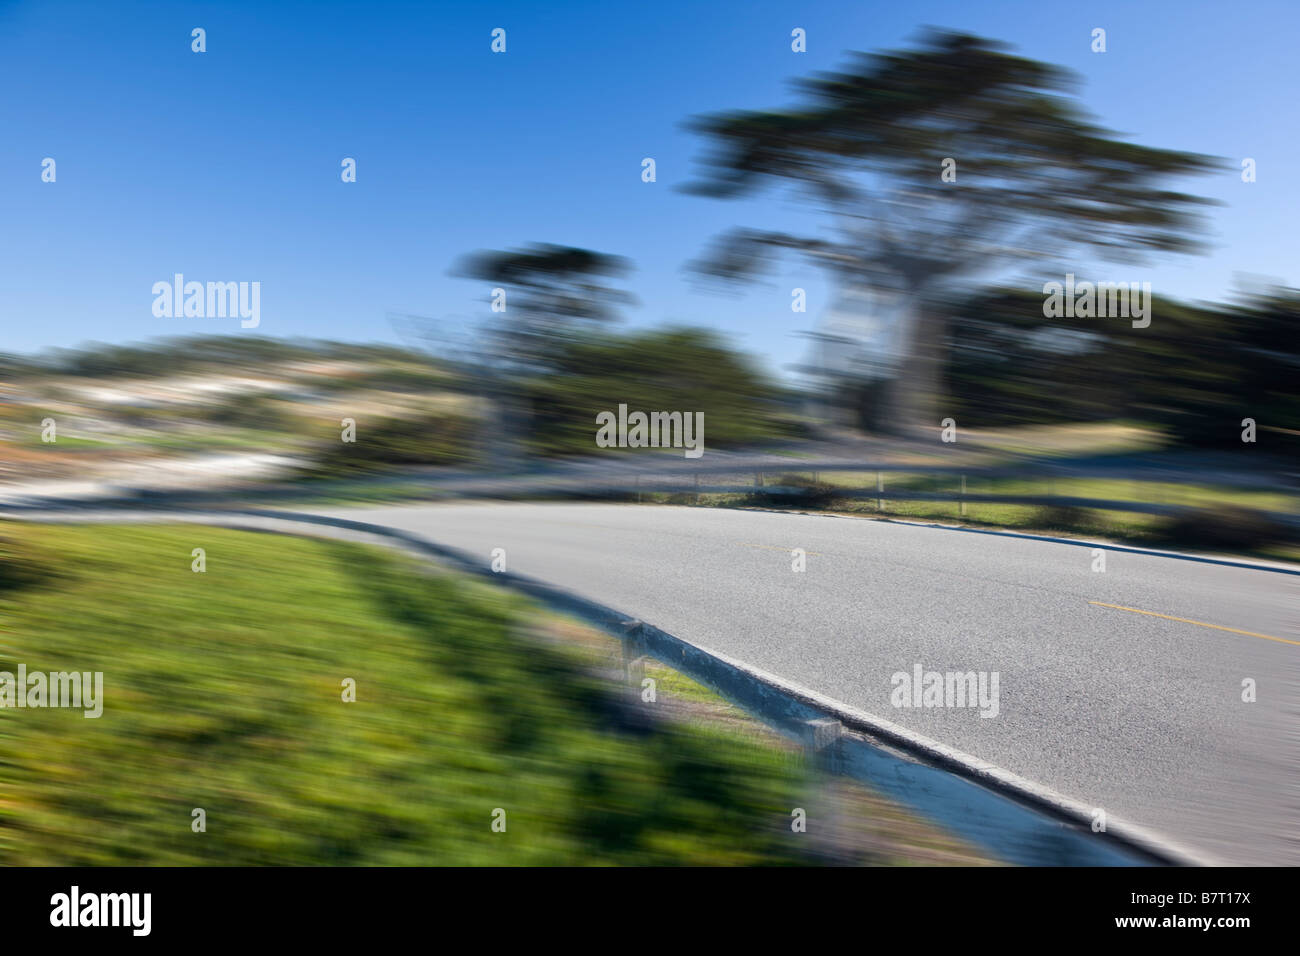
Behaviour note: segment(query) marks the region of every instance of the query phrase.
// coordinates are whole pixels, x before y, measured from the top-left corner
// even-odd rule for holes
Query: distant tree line
[[[162,338],[151,342],[135,344],[114,344],[90,342],[75,348],[59,348],[29,356],[0,353],[0,378],[11,380],[33,377],[64,376],[106,378],[143,378],[169,376],[185,372],[224,367],[229,369],[276,362],[322,360],[383,361],[430,363],[429,355],[398,346],[350,343],[311,339],[280,339],[258,336],[200,335]]]
[[[954,311],[945,377],[946,405],[959,420],[985,427],[1127,419],[1161,428],[1172,445],[1240,447],[1243,418],[1256,420],[1260,449],[1297,449],[1294,431],[1300,428],[1300,335],[1300,290],[1280,288],[1253,294],[1236,303],[1192,304],[1161,297],[1153,298],[1151,326],[1138,330],[1121,318],[1045,318],[1041,292],[1004,289],[985,291],[965,301]]]

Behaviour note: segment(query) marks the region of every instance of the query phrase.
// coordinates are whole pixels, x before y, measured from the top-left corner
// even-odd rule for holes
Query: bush
[[[1032,523],[1036,526],[1056,530],[1081,530],[1092,526],[1092,513],[1087,509],[1075,506],[1046,506],[1039,508]]]
[[[473,457],[475,420],[459,414],[443,414],[435,416],[405,419],[362,420],[357,423],[356,441],[347,443],[335,439],[321,446],[315,458],[316,470],[329,475],[348,474],[382,470],[389,466],[418,465],[448,465],[469,462]]]
[[[32,550],[29,546],[19,544],[8,538],[0,537],[0,592],[33,586],[47,580],[50,576],[50,569]]]
[[[1255,549],[1286,540],[1288,536],[1287,530],[1279,525],[1263,512],[1237,506],[1226,506],[1218,508],[1189,509],[1162,523],[1158,533],[1161,540],[1171,545],[1235,549]]]
[[[765,488],[756,490],[750,497],[751,504],[816,509],[828,508],[843,490],[824,482],[816,482],[809,478],[795,474],[784,474],[765,479]]]
[[[554,372],[525,384],[527,405],[532,409],[527,440],[533,453],[543,456],[590,455],[599,451],[595,443],[597,413],[626,404],[631,411],[703,412],[705,449],[751,445],[780,440],[794,433],[794,422],[782,392],[746,356],[732,350],[720,337],[703,330],[667,328],[616,335],[595,336],[564,344],[554,357]]]
[[[446,389],[449,385],[450,377],[447,372],[433,367],[411,366],[384,367],[362,375],[353,385],[361,387],[403,392],[424,393]]]
[[[199,413],[206,421],[226,427],[259,430],[279,430],[287,428],[293,421],[292,416],[281,406],[266,396],[256,395],[237,399],[206,409]]]

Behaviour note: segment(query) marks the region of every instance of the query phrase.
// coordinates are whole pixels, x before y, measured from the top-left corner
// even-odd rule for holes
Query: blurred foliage
[[[480,447],[484,464],[496,470],[516,470],[539,426],[533,419],[528,392],[533,377],[554,374],[572,344],[618,320],[620,307],[634,300],[607,280],[624,276],[632,265],[622,257],[581,248],[551,244],[534,244],[526,249],[508,251],[482,250],[462,258],[451,274],[481,280],[493,286],[492,315],[474,330],[462,357],[462,375],[493,408],[493,420]],[[460,351],[446,329],[434,321],[421,336],[437,353],[446,345],[454,353]],[[450,333],[454,341],[462,333]]]
[[[609,284],[606,279],[623,277],[632,267],[626,258],[586,249],[550,244],[536,244],[525,249],[509,251],[483,250],[463,257],[451,274],[483,280],[507,293],[500,313],[494,309],[493,321],[482,329],[480,375],[494,369],[508,377],[551,368],[555,352],[573,338],[618,320],[620,307],[634,301],[630,294]]]
[[[308,339],[279,339],[262,336],[201,335],[182,337],[169,337],[141,344],[88,343],[78,348],[53,350],[33,356],[0,355],[0,379],[20,379],[35,376],[64,376],[106,378],[147,378],[172,376],[183,373],[218,370],[227,372],[255,366],[278,365],[288,362],[345,361],[400,362],[429,366],[432,360],[426,354],[401,347],[379,344],[347,343]]]
[[[1255,418],[1258,427],[1255,447],[1264,452],[1295,455],[1300,449],[1295,436],[1278,429],[1295,429],[1300,419],[1300,341],[1300,289],[1276,289],[1235,304],[1185,304],[1166,298],[1153,299],[1151,326],[1134,329],[1126,319],[1045,318],[1042,293],[1001,289],[977,295],[957,307],[954,316],[947,379],[948,400],[958,420],[991,427],[1128,418],[1158,427],[1173,445],[1241,448],[1242,418]]]
[[[706,448],[770,442],[794,433],[793,396],[776,386],[749,358],[733,350],[717,334],[697,329],[674,328],[618,334],[584,321],[575,325],[537,313],[531,317],[531,334],[546,340],[524,356],[495,354],[496,339],[481,342],[484,353],[471,362],[439,363],[409,351],[378,346],[292,343],[260,339],[234,364],[207,367],[207,360],[241,348],[227,341],[185,340],[147,346],[98,346],[45,362],[65,374],[165,375],[186,369],[216,373],[284,374],[287,359],[328,358],[367,364],[317,372],[293,370],[291,385],[272,392],[226,393],[199,401],[137,405],[121,402],[104,405],[99,415],[120,425],[161,430],[149,439],[159,447],[199,447],[195,436],[168,437],[177,428],[197,421],[233,444],[257,447],[259,433],[281,450],[295,433],[308,445],[315,473],[331,477],[407,465],[451,465],[498,460],[489,453],[507,443],[533,455],[550,456],[594,453],[597,411],[615,410],[620,402],[645,411],[704,412]],[[347,405],[332,397],[341,391],[355,392],[364,407],[386,402],[366,391],[405,392],[445,407],[449,396],[463,395],[459,409],[389,411],[382,418],[359,415],[356,443],[340,442],[338,427],[312,424],[321,416],[312,406],[322,395],[347,415]],[[95,402],[62,387],[59,400],[77,404]],[[0,415],[26,424],[29,411],[0,408]],[[21,387],[31,392],[43,383],[32,380]]]
[[[356,423],[356,442],[342,442],[339,436],[340,429],[317,446],[310,469],[312,473],[324,477],[342,476],[386,469],[392,466],[415,465],[455,465],[473,460],[476,436],[481,424],[474,419],[458,413],[441,413],[408,418],[363,419]]]
[[[862,287],[899,294],[907,306],[908,335],[881,392],[869,405],[875,427],[907,434],[937,421],[949,321],[944,299],[966,282],[990,279],[1017,262],[1093,255],[1133,262],[1150,252],[1185,252],[1199,249],[1200,209],[1211,201],[1174,189],[1172,179],[1223,169],[1223,162],[1208,156],[1135,144],[1098,124],[1070,95],[1078,78],[1063,68],[1011,54],[1002,43],[959,32],[928,30],[913,48],[872,55],[857,53],[844,71],[818,73],[797,83],[801,101],[792,107],[724,112],[699,118],[691,126],[710,143],[700,178],[688,188],[696,194],[727,199],[752,196],[767,186],[787,186],[823,208],[822,229],[800,235],[743,228],[725,232],[696,266],[697,272],[726,281],[743,281],[766,269],[777,256],[792,251],[827,271],[841,288]],[[946,165],[955,162],[955,180],[941,178]]]
[[[189,411],[190,416],[221,426],[271,431],[285,430],[292,426],[295,416],[280,403],[264,395],[255,394],[244,397],[233,398],[219,404],[194,406]]]
[[[792,757],[744,738],[672,723],[647,723],[584,671],[574,651],[524,638],[533,609],[520,599],[457,576],[428,574],[409,559],[354,544],[194,527],[31,526],[11,529],[59,557],[57,587],[20,591],[0,649],[0,669],[103,671],[104,711],[97,720],[70,709],[0,709],[0,865],[402,865],[769,864],[808,861],[787,823],[807,780]],[[207,573],[190,572],[190,550],[199,543],[207,549]],[[491,813],[499,806],[507,811],[507,832],[491,832]],[[356,679],[357,702],[341,702],[341,680]],[[206,810],[207,831],[191,832],[191,809]]]
[[[800,474],[780,474],[764,477],[764,485],[748,496],[748,503],[756,506],[793,508],[817,510],[844,504],[841,493],[842,488],[830,482],[822,481]],[[765,491],[770,484],[775,489]]]
[[[453,377],[445,370],[427,365],[422,366],[405,364],[399,365],[388,364],[358,376],[352,384],[353,387],[403,392],[419,392],[436,391],[459,386]],[[348,382],[341,382],[345,387]]]
[[[538,317],[552,326],[563,321],[601,323],[616,320],[618,305],[632,302],[630,294],[606,285],[602,279],[624,277],[632,266],[628,259],[587,249],[549,244],[536,244],[522,250],[506,251],[484,250],[463,257],[453,270],[453,275],[474,278],[517,290],[517,294],[509,299],[503,314],[516,313],[525,319]]]
[[[782,404],[782,392],[746,357],[730,349],[719,336],[704,329],[668,328],[614,335],[593,335],[569,342],[555,352],[552,372],[529,381],[524,393],[531,408],[532,431],[528,437],[530,449],[542,455],[595,453],[596,415],[603,410],[615,412],[621,402],[631,410],[704,412],[704,448],[756,444],[778,440],[794,432],[793,417]]]
[[[34,586],[50,579],[53,573],[51,563],[38,554],[26,538],[6,535],[0,535],[0,593],[14,589]]]
[[[1045,529],[1078,532],[1089,530],[1096,524],[1093,513],[1088,509],[1072,505],[1049,505],[1036,508],[1033,520],[1036,525]]]
[[[1156,528],[1156,539],[1173,547],[1194,547],[1250,551],[1295,538],[1292,534],[1259,511],[1233,505],[1224,505],[1211,508],[1188,509],[1175,517],[1163,520]]]
[[[305,441],[320,439],[321,465],[332,474],[403,464],[434,465],[486,461],[485,449],[511,435],[534,456],[585,454],[594,451],[595,414],[626,402],[630,409],[704,412],[706,448],[759,444],[799,434],[794,394],[771,382],[756,364],[707,330],[675,328],[623,333],[563,326],[546,342],[545,361],[504,372],[489,362],[460,366],[388,346],[249,339],[242,345],[216,336],[140,346],[102,346],[18,364],[21,393],[61,402],[93,402],[47,380],[51,374],[168,375],[182,370],[228,372],[237,367],[276,375],[290,358],[358,362],[357,368],[292,372],[292,384],[273,395],[254,392],[185,405],[114,403],[103,406],[100,416],[123,427],[167,431],[191,419],[240,432],[242,443],[259,431],[279,442],[302,428]],[[1257,421],[1257,442],[1245,448],[1282,460],[1300,455],[1300,336],[1300,289],[1272,288],[1222,303],[1189,303],[1163,297],[1153,299],[1151,326],[1136,329],[1124,318],[1045,317],[1039,290],[995,287],[949,300],[943,372],[945,414],[979,429],[1122,420],[1157,430],[1171,446],[1241,450],[1242,418]],[[367,424],[357,445],[342,445],[332,428],[315,433],[303,423],[316,414],[295,404],[342,391],[370,389],[421,395],[469,394],[465,412],[391,417]],[[832,403],[851,409],[858,424],[869,427],[888,403],[886,383],[855,380],[850,374],[830,388]],[[0,406],[0,420],[24,427],[23,437],[36,441],[27,406]],[[495,410],[481,422],[467,418],[475,405]],[[75,447],[71,434],[59,446]],[[206,364],[224,356],[231,364]]]

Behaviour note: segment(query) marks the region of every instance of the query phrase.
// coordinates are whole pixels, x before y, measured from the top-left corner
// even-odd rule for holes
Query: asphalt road
[[[509,570],[560,585],[676,634],[978,757],[1226,863],[1300,864],[1300,575],[1107,549],[1104,572],[1095,571],[1091,546],[903,523],[796,514],[613,504],[492,503],[311,510],[399,528],[489,559],[493,548],[505,548]],[[998,714],[981,718],[979,707],[894,707],[895,673],[923,671],[998,672]],[[807,551],[805,572],[791,570],[795,547]],[[1242,701],[1245,679],[1255,681],[1255,702]]]

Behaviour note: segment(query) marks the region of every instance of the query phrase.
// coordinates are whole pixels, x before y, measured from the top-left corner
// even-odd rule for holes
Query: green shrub
[[[1055,530],[1076,531],[1087,529],[1094,523],[1092,514],[1088,509],[1075,506],[1057,506],[1044,506],[1037,510],[1033,524],[1039,527]]]
[[[476,420],[457,413],[413,418],[368,419],[357,422],[355,443],[336,439],[320,444],[314,459],[314,471],[327,475],[343,475],[382,470],[392,466],[462,464],[474,459]]]
[[[0,537],[0,592],[18,589],[35,585],[49,578],[52,573],[46,563],[26,543],[19,543],[8,537]]]
[[[704,448],[752,445],[779,440],[794,433],[793,417],[783,402],[783,394],[746,356],[729,348],[722,338],[703,330],[671,328],[589,338],[565,344],[555,357],[556,371],[527,385],[527,403],[532,410],[528,440],[534,453],[549,456],[596,454],[596,414],[626,404],[630,411],[704,413]],[[643,449],[625,449],[619,454],[636,454]]]
[[[1263,512],[1237,506],[1223,506],[1216,508],[1189,509],[1163,522],[1158,530],[1159,538],[1170,545],[1236,549],[1255,549],[1288,540],[1288,532]]]
[[[756,489],[750,498],[752,504],[817,509],[829,507],[844,489],[797,474],[785,474],[777,476],[766,476],[764,489]]]

